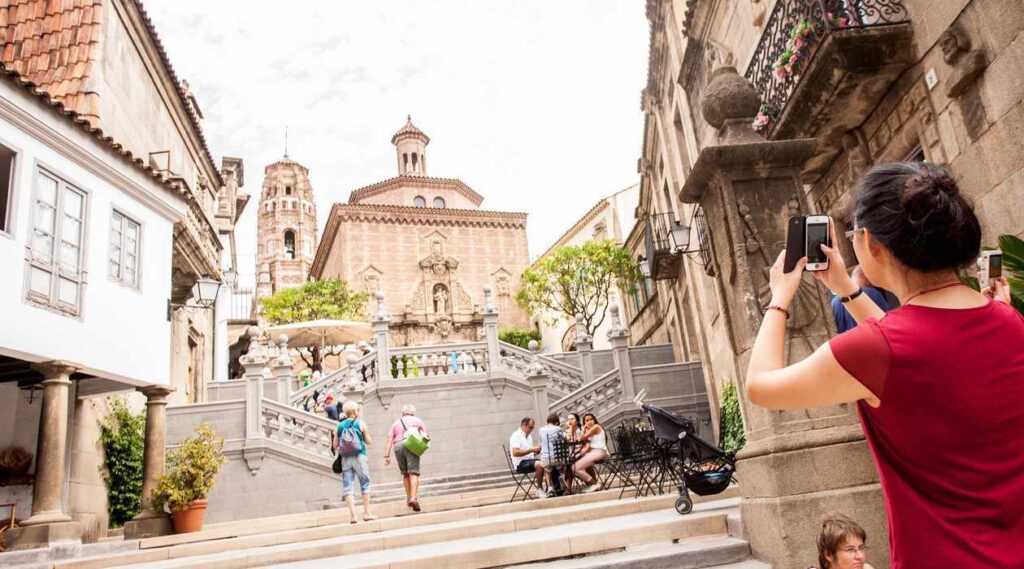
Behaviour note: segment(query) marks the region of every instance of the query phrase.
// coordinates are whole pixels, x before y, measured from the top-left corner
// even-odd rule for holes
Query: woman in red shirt
[[[784,366],[785,318],[799,285],[806,258],[790,274],[782,271],[783,254],[771,270],[771,297],[752,351],[745,383],[750,402],[773,409],[798,409],[856,402],[865,435],[877,464],[889,522],[892,568],[979,567],[1024,568],[1024,319],[1004,302],[994,301],[960,284],[956,271],[971,264],[980,250],[981,229],[972,207],[945,170],[925,163],[897,163],[875,166],[859,183],[852,214],[854,251],[868,280],[898,295],[902,308],[884,314],[850,279],[838,251],[825,247],[830,269],[814,276],[839,296],[860,325],[826,343],[805,360]]]

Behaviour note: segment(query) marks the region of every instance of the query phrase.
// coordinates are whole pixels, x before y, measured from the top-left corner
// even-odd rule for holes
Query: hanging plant
[[[111,528],[120,527],[140,512],[142,506],[141,499],[143,480],[144,435],[145,417],[144,413],[132,413],[123,397],[113,397],[109,399],[110,413],[99,422],[100,430],[100,441],[104,450],[103,477],[107,485],[109,523]]]
[[[771,124],[774,122],[774,114],[769,109],[767,105],[761,105],[758,113],[752,123],[752,127],[755,132],[763,135],[767,133],[770,129]]]
[[[791,28],[785,49],[779,54],[773,66],[776,75],[780,78],[798,75],[806,57],[810,45],[814,39],[814,31],[810,21],[805,18],[799,21]]]
[[[847,27],[851,21],[844,15],[830,12],[826,15],[831,24],[835,27]]]
[[[735,384],[731,382],[723,392],[720,419],[720,449],[729,452],[735,452],[740,450],[746,443],[745,433],[741,411]]]

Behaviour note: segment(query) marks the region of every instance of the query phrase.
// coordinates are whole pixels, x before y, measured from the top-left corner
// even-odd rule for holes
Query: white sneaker
[[[540,499],[544,499],[548,498],[548,493],[542,489],[537,488],[537,492],[538,496]]]
[[[599,483],[595,482],[594,484],[588,485],[584,488],[582,492],[585,493],[590,493],[598,491],[601,489],[601,485]]]

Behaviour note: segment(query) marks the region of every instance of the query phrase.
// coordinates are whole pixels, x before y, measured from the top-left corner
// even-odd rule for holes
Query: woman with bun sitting
[[[783,273],[781,254],[769,274],[772,296],[753,347],[746,379],[747,398],[754,404],[773,409],[793,410],[856,402],[866,438],[877,464],[889,523],[891,568],[974,567],[1024,568],[1024,392],[1024,319],[1007,304],[978,293],[960,283],[957,270],[972,264],[980,249],[981,228],[970,204],[944,169],[925,163],[898,163],[875,166],[859,183],[854,197],[851,238],[857,258],[870,281],[896,294],[902,307],[885,314],[851,281],[838,250],[823,246],[830,268],[813,275],[839,297],[860,325],[825,344],[804,360],[784,366],[785,319],[800,283],[805,257],[791,273]]]

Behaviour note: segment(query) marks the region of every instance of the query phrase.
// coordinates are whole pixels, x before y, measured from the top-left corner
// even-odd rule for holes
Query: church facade
[[[525,213],[489,211],[480,208],[484,197],[458,179],[427,177],[426,147],[430,139],[409,120],[391,139],[396,149],[398,176],[352,191],[347,203],[334,204],[310,270],[310,279],[339,278],[371,295],[380,290],[385,296],[385,308],[392,314],[391,341],[398,346],[479,340],[482,336],[481,328],[485,286],[493,289],[493,302],[500,311],[499,328],[529,327],[528,315],[513,302],[528,256]]]

